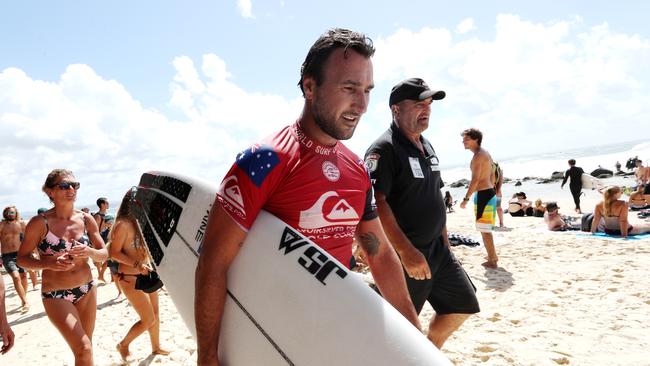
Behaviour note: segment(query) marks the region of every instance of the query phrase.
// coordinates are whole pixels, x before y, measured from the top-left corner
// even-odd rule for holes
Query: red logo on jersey
[[[339,197],[338,193],[333,191],[329,191],[321,195],[314,205],[308,209],[300,212],[299,227],[305,229],[314,229],[332,226],[340,226],[349,225],[354,226],[358,224],[360,217],[357,213],[347,201]]]

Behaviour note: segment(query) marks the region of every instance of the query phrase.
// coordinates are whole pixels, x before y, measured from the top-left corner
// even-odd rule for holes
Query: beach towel
[[[598,232],[594,234],[580,232],[576,235],[583,237],[595,237],[604,239],[617,240],[639,240],[650,239],[650,233],[641,234],[635,235],[628,235],[626,239],[620,236],[610,235],[602,232]]]
[[[449,242],[451,246],[455,246],[464,245],[471,247],[479,246],[480,244],[481,243],[469,237],[458,234],[450,233],[448,235]]]

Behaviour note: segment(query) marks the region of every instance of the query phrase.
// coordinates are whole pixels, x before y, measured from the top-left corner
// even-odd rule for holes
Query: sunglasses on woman
[[[62,190],[68,190],[69,188],[73,188],[74,190],[78,190],[80,187],[80,183],[78,182],[62,182],[58,183],[57,187]]]

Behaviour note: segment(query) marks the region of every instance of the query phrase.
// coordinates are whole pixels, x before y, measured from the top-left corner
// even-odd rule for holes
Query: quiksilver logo
[[[303,229],[314,229],[337,225],[342,226],[346,225],[355,226],[358,224],[360,217],[351,205],[344,199],[339,196],[337,192],[333,191],[324,192],[319,198],[311,207],[304,211],[300,211],[299,226]],[[329,210],[325,211],[325,203],[329,200],[336,200]]]

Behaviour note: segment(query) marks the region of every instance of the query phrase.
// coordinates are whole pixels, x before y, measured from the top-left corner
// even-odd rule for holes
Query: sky
[[[0,206],[16,205],[20,211],[31,212],[50,205],[40,186],[53,168],[70,168],[81,183],[77,203],[94,209],[95,198],[104,196],[117,203],[128,188],[138,183],[141,173],[152,170],[171,171],[219,183],[240,150],[297,119],[304,102],[297,84],[300,66],[310,46],[327,28],[342,27],[364,32],[373,40],[377,50],[373,60],[375,85],[368,110],[347,146],[360,155],[390,125],[388,102],[391,86],[408,77],[422,77],[432,88],[446,91],[446,99],[433,102],[430,127],[424,134],[436,148],[442,168],[468,164],[472,154],[462,148],[460,131],[474,126],[484,132],[484,146],[497,159],[650,138],[650,5],[648,1],[570,1],[554,3],[526,1],[329,1],[325,2],[233,0],[213,1],[24,1],[0,2],[0,166],[6,177],[0,181]]]

